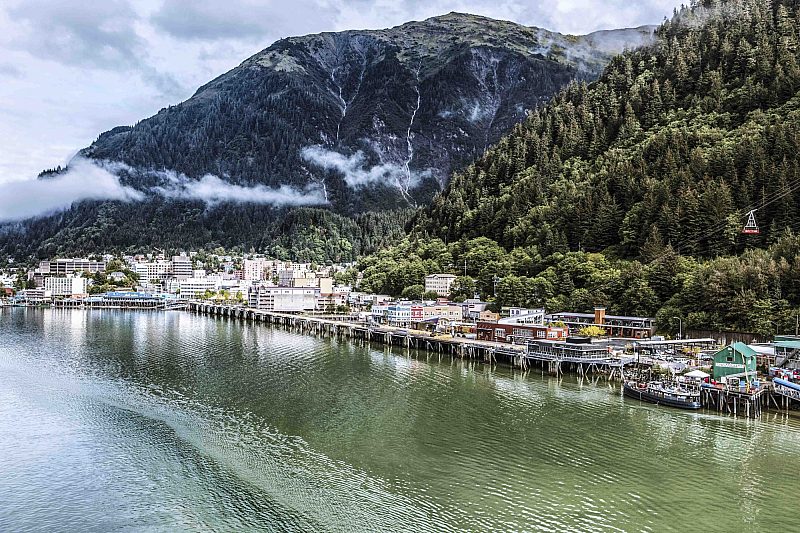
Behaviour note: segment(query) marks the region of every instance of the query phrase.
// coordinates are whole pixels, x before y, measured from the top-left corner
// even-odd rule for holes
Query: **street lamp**
[[[677,316],[673,316],[672,319],[677,319],[679,322],[679,332],[678,339],[681,340],[682,340],[683,335],[682,334],[682,318]]]
[[[494,295],[496,298],[496,293],[498,282],[502,281],[502,278],[501,278],[496,275],[493,276],[494,291]]]

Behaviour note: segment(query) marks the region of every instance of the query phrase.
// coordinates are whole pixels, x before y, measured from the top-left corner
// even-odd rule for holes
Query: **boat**
[[[636,381],[626,381],[623,385],[623,394],[631,398],[656,404],[661,405],[684,409],[696,410],[701,408],[701,399],[699,390],[693,390],[677,384],[667,382],[655,381],[646,382]]]

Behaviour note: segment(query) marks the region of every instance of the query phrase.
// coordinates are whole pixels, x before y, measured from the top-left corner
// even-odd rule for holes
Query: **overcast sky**
[[[453,11],[474,13],[568,33],[586,33],[596,30],[660,23],[680,3],[673,0],[247,0],[1,0],[0,11],[0,182],[33,178],[40,170],[64,164],[77,150],[90,144],[98,134],[117,125],[128,125],[155,113],[161,108],[188,98],[199,85],[226,71],[281,37],[328,31],[388,27]]]

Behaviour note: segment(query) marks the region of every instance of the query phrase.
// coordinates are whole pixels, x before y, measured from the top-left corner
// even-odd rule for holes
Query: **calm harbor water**
[[[174,312],[73,311],[0,309],[0,531],[252,531],[450,531],[454,530],[603,531],[789,531],[797,521],[800,423],[775,414],[756,421],[664,409],[623,399],[614,385],[515,372],[427,354],[304,336],[264,326]]]

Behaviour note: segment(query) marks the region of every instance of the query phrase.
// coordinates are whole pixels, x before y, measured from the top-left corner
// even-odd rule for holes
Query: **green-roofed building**
[[[747,345],[741,342],[736,342],[731,345],[726,347],[714,354],[713,375],[714,380],[720,380],[723,378],[739,378],[748,381],[756,378],[757,372],[757,353]]]

